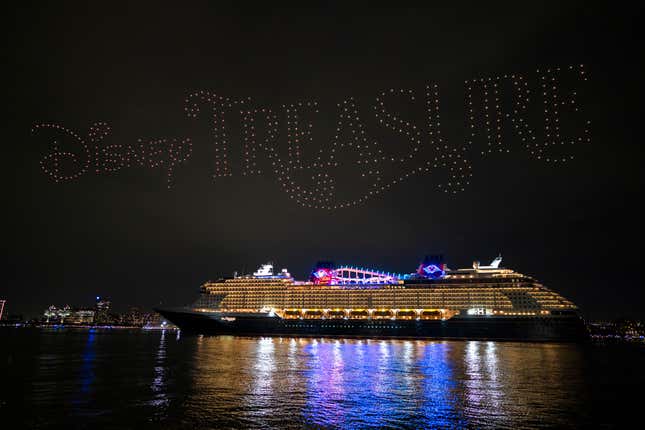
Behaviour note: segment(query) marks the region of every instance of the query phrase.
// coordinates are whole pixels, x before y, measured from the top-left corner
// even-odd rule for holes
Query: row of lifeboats
[[[286,309],[276,312],[281,317],[287,319],[406,319],[410,320],[417,319],[431,320],[436,319],[444,319],[450,317],[450,311],[439,309]]]

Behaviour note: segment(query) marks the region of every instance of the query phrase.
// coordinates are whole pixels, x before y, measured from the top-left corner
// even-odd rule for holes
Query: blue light
[[[441,268],[434,264],[430,264],[428,265],[423,267],[423,271],[428,275],[428,277],[435,279],[441,278],[445,275],[445,271],[441,269]]]
[[[71,402],[73,406],[72,412],[78,415],[82,414],[86,409],[90,401],[90,395],[93,390],[96,377],[95,373],[96,365],[96,334],[94,329],[89,329],[88,335],[83,352],[81,354],[80,372],[79,377],[80,379],[78,384],[80,389],[73,397]]]
[[[97,302],[100,298],[99,296],[96,296],[96,297]]]
[[[452,368],[454,364],[449,345],[423,342],[377,341],[322,341],[315,344],[307,342],[303,348],[306,401],[302,412],[306,425],[315,427],[364,428],[383,428],[394,422],[404,422],[411,428],[465,428],[469,424],[463,417],[453,395],[457,381]],[[381,398],[388,398],[386,403]]]

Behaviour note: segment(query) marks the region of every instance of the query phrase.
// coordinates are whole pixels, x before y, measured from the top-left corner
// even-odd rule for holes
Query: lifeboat
[[[386,310],[375,310],[372,314],[372,318],[377,319],[389,319],[393,317],[394,315],[393,311],[385,309]]]
[[[350,311],[349,319],[366,319],[369,317],[369,313],[367,310],[361,309],[355,309]]]
[[[331,319],[343,319],[347,316],[346,315],[345,311],[341,310],[331,310],[327,312],[327,317]]]
[[[396,315],[397,319],[416,319],[417,315],[415,311],[413,310],[399,310]]]
[[[323,316],[323,310],[319,310],[315,309],[317,310],[308,310],[304,312],[304,316],[302,316],[306,319],[321,319]]]
[[[425,310],[421,312],[420,318],[425,320],[434,319],[441,319],[442,317],[442,312],[438,310]]]

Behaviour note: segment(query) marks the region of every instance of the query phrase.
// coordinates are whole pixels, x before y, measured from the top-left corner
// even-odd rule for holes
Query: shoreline
[[[166,327],[158,326],[133,326],[111,325],[77,325],[57,324],[53,325],[33,324],[24,324],[19,323],[15,324],[0,324],[0,328],[4,327],[9,328],[28,328],[51,329],[104,329],[109,330],[116,329],[120,330],[127,329],[150,330],[179,330],[179,328],[175,326],[164,326]]]

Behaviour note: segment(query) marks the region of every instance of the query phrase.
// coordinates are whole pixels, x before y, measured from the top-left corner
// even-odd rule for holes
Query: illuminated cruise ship
[[[329,261],[316,264],[308,281],[296,281],[285,268],[275,274],[273,264],[264,264],[251,275],[227,277],[202,285],[199,298],[192,307],[156,309],[159,313],[185,331],[206,334],[368,337],[450,338],[553,341],[573,341],[587,338],[587,330],[574,304],[530,277],[502,267],[500,255],[487,266],[474,262],[472,268],[451,270],[443,262],[441,256],[425,257],[414,274],[398,274],[350,266],[336,266]]]

